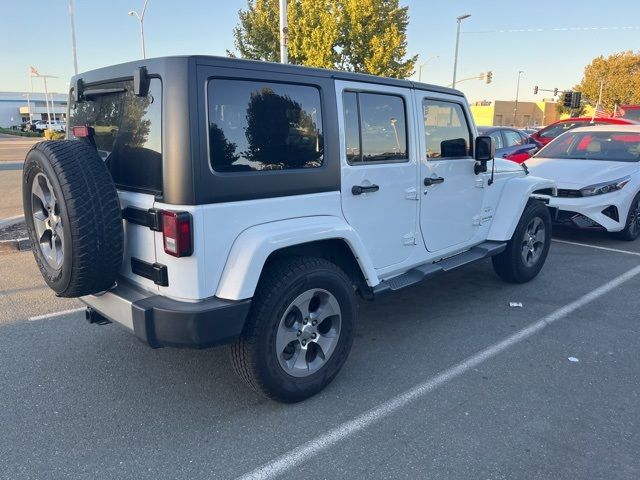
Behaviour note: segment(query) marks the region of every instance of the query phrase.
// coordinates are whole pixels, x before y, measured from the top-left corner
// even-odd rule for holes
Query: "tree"
[[[412,75],[417,56],[407,57],[406,29],[409,21],[408,7],[399,7],[399,0],[290,0],[288,10],[289,62],[296,64],[345,70],[399,78],[404,78]],[[239,11],[239,23],[234,30],[235,46],[240,55],[245,58],[270,61],[279,61],[279,37],[278,0],[248,0],[247,9]]]
[[[585,67],[584,76],[580,84],[575,87],[576,91],[581,91],[583,96],[590,104],[595,106],[598,100],[601,82],[603,82],[602,105],[612,115],[615,104],[640,104],[640,52],[626,51],[613,54],[607,57],[601,56],[594,59],[590,64]]]

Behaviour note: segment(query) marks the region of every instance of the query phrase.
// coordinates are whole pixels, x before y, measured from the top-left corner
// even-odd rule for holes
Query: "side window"
[[[350,163],[395,161],[408,159],[406,118],[405,105],[402,97],[394,95],[371,93],[344,92],[343,98],[345,121],[345,135],[347,159]]]
[[[461,158],[470,156],[470,131],[461,105],[450,102],[428,99],[422,101],[424,120],[426,153],[427,159],[444,158]]]
[[[505,138],[506,146],[508,147],[512,147],[517,146],[522,144],[522,138],[518,132],[511,130],[503,130],[503,133]]]
[[[496,149],[500,149],[504,147],[503,145],[503,141],[502,136],[499,130],[497,130],[490,133],[489,132],[489,136],[494,139]]]
[[[212,168],[219,172],[243,172],[311,168],[321,167],[323,160],[323,137],[319,89],[310,86],[254,81],[213,79],[208,85],[209,156]]]

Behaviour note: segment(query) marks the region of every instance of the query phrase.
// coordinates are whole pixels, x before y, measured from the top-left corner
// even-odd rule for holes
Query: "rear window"
[[[71,102],[69,123],[70,127],[81,125],[89,125],[95,129],[94,137],[98,153],[107,165],[118,188],[139,191],[158,193],[162,191],[161,111],[162,95],[162,87],[160,79],[154,78],[150,82],[149,94],[144,98],[133,95],[133,81],[128,81],[99,85],[100,90],[111,90],[115,92],[92,96],[79,102]]]

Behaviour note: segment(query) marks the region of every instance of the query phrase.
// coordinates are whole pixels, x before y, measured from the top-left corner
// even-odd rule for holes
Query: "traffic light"
[[[553,93],[554,97],[558,95],[558,88],[554,88],[554,89]]]
[[[576,109],[580,108],[581,102],[581,92],[573,92],[572,98],[571,101],[571,107],[572,109]]]
[[[566,91],[568,92],[563,92],[563,106],[569,108],[571,108],[572,103],[573,93],[572,91]]]
[[[534,86],[534,90],[533,91],[534,95],[537,95],[538,93],[539,88],[536,84],[536,86]]]
[[[493,73],[492,71],[488,71],[486,74],[486,84],[490,84],[492,81]]]

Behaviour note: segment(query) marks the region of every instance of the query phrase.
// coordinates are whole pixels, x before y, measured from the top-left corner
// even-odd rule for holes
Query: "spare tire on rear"
[[[122,220],[118,196],[113,180],[105,164],[91,145],[80,140],[43,141],[32,147],[26,157],[23,169],[23,205],[26,224],[37,264],[47,284],[61,297],[76,297],[105,291],[113,286],[122,263],[124,242]]]

